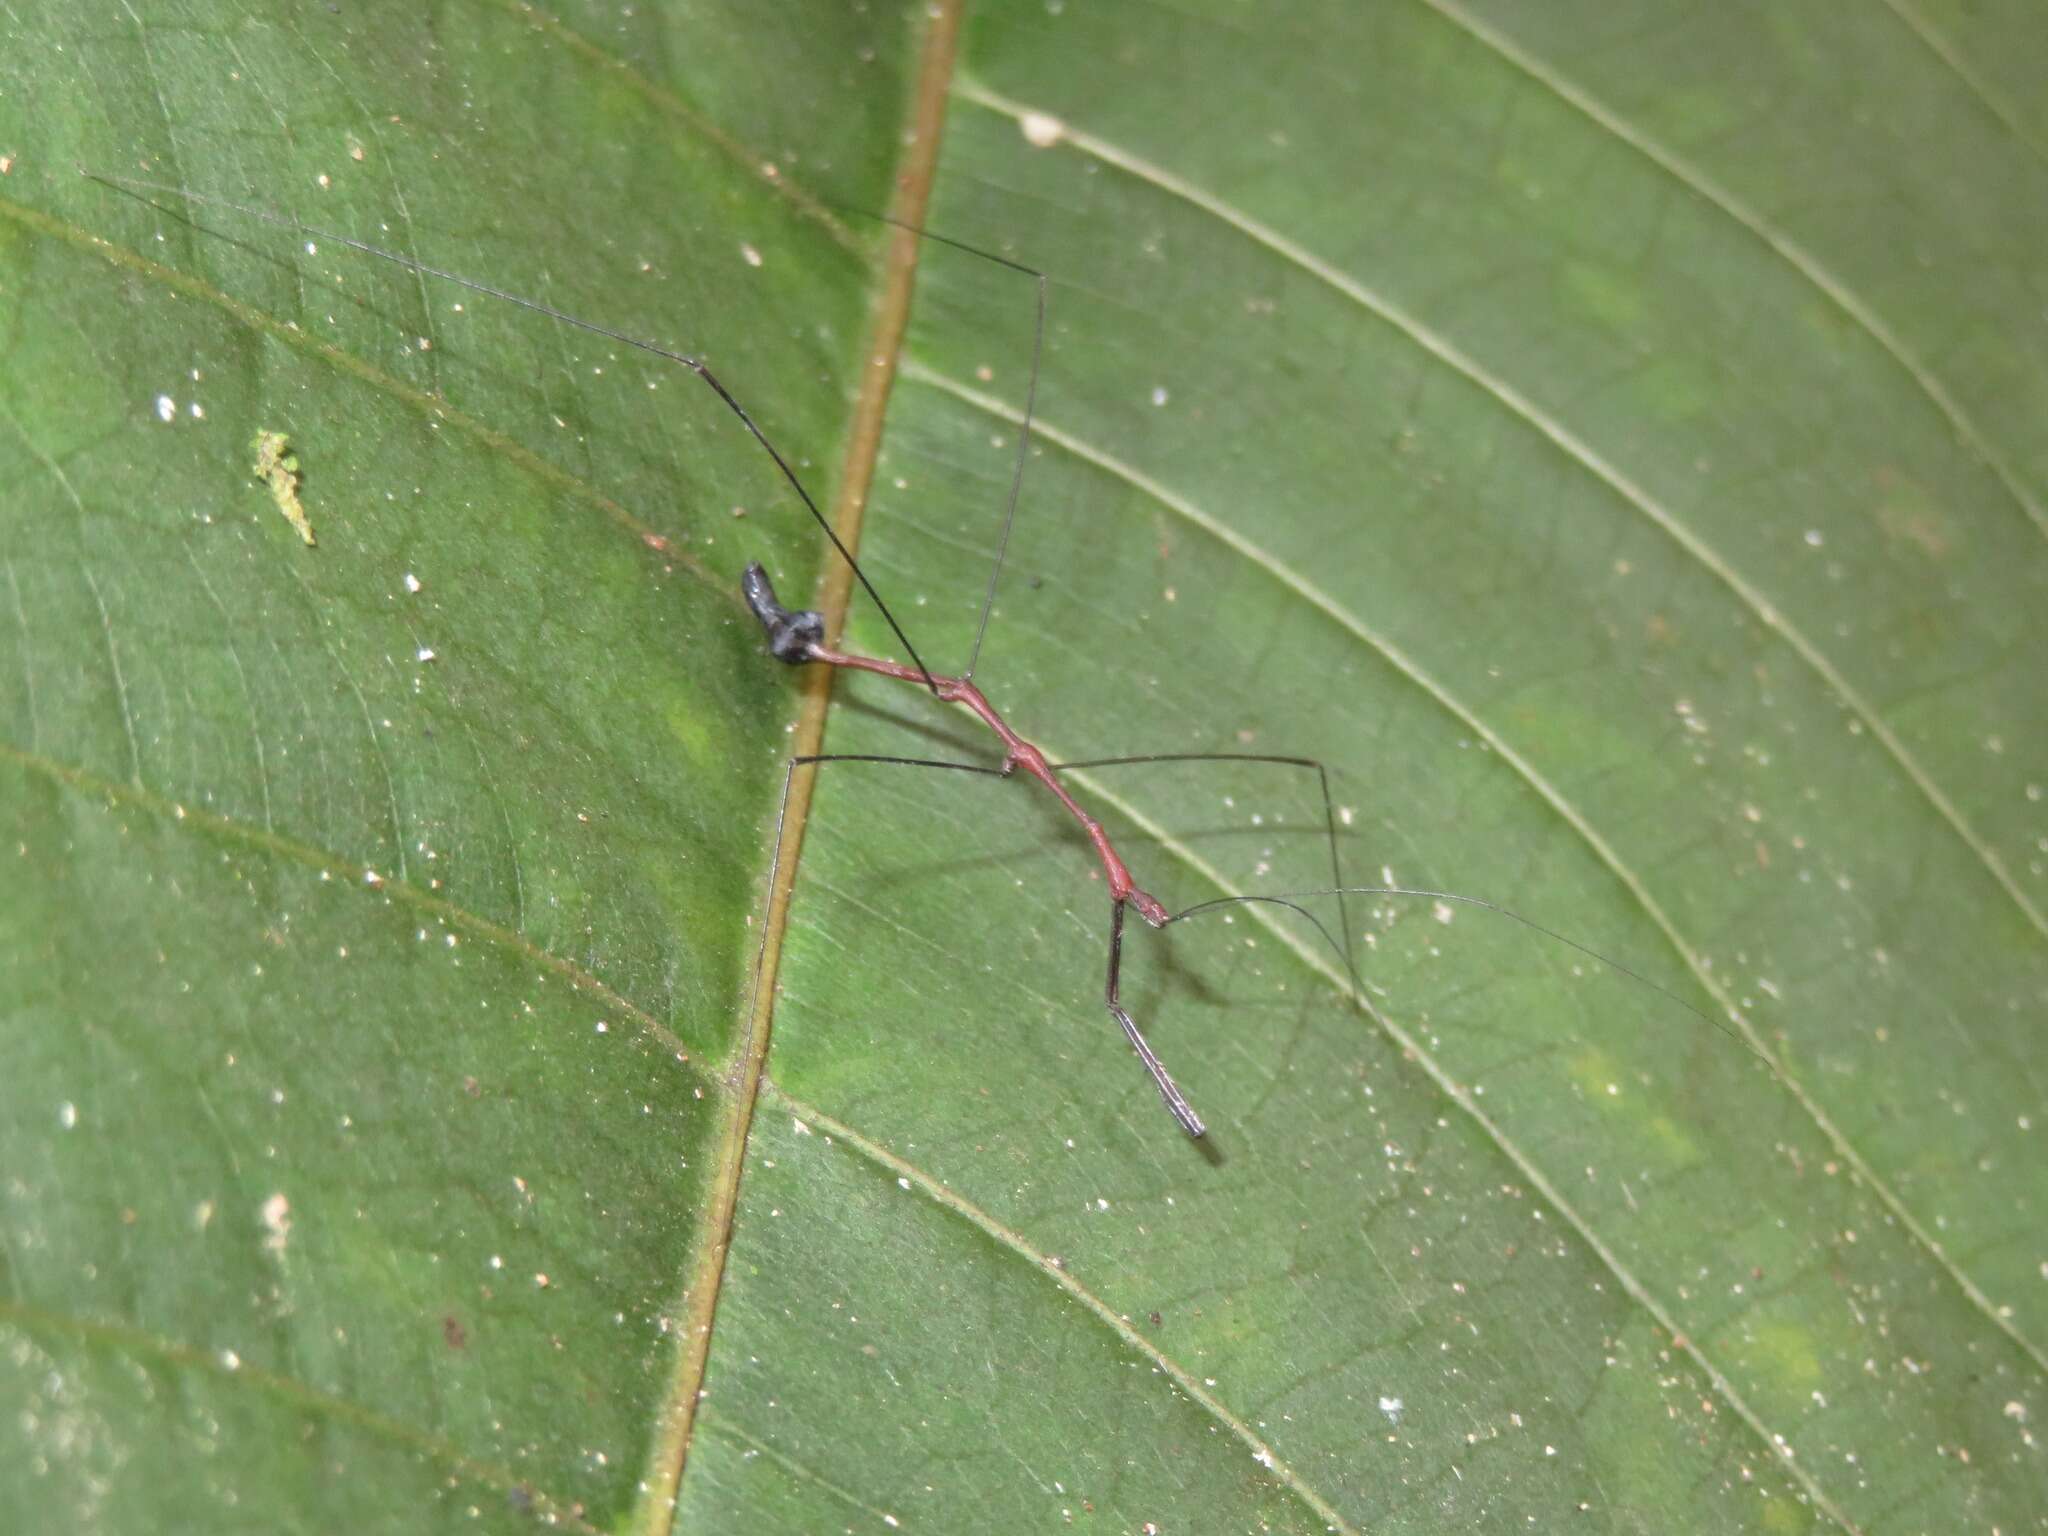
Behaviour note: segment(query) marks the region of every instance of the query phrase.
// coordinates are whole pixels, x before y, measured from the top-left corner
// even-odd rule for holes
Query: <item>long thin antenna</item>
[[[997,253],[905,222],[883,213],[866,214],[880,221],[1035,279],[1036,307],[1030,369],[1019,433],[1016,458],[999,535],[998,546],[979,615],[974,642],[960,679],[971,682],[987,632],[1019,503],[1022,481],[1028,460],[1036,394],[1040,374],[1047,309],[1048,280],[1044,272]],[[842,206],[841,211],[863,213],[867,211]]]
[[[682,365],[700,377],[740,421],[774,463],[838,554],[844,559],[916,667],[924,684],[936,695],[937,683],[884,601],[791,466],[735,396],[702,361],[694,357],[565,312],[547,304],[340,233],[319,228],[277,211],[161,183],[111,176],[80,168],[81,176],[130,195],[155,193],[173,196],[191,204],[220,208],[334,243],[542,315],[553,320]]]
[[[990,621],[1020,498],[1021,485],[1027,463],[1043,347],[1047,297],[1047,280],[1043,272],[1031,272],[1036,281],[1036,307],[1031,364],[1024,409],[1020,425],[1017,453],[996,554],[978,620],[975,638],[963,676],[972,678]]]

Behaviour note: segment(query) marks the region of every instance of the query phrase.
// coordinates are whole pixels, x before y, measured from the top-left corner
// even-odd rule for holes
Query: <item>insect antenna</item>
[[[1001,254],[931,231],[885,214],[836,204],[837,210],[872,218],[915,235],[980,258],[1035,280],[1036,304],[1029,375],[1014,464],[993,563],[978,618],[974,641],[961,677],[971,681],[987,633],[1019,503],[1021,486],[1028,458],[1042,358],[1047,306],[1048,280],[1044,272]]]
[[[536,300],[338,232],[316,227],[277,211],[157,182],[113,176],[79,168],[81,177],[150,202],[147,194],[171,195],[193,205],[219,208],[355,250],[413,271],[542,315],[556,321],[683,366],[701,378],[736,417],[773,462],[838,554],[844,559],[912,661],[924,684],[936,695],[938,686],[898,621],[787,460],[737,398],[701,359],[571,314]]]

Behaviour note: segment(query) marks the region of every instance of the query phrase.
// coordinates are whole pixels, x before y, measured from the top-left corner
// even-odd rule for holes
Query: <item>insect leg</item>
[[[1325,832],[1330,858],[1331,888],[1338,905],[1340,951],[1356,997],[1361,984],[1353,952],[1345,895],[1355,893],[1347,890],[1342,873],[1337,834],[1337,819],[1326,766],[1317,759],[1282,755],[1235,753],[1164,753],[1075,761],[1052,765],[1054,772],[1085,769],[1136,766],[1168,762],[1247,762],[1310,769],[1317,773],[1324,812]]]
[[[1105,995],[1108,1008],[1122,1028],[1129,1042],[1155,1083],[1169,1111],[1191,1138],[1200,1138],[1206,1134],[1206,1126],[1178,1088],[1132,1018],[1119,1002],[1119,981],[1125,902],[1117,899],[1113,904]]]

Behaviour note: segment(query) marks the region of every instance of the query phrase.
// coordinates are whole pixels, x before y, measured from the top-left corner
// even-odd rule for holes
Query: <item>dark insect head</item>
[[[823,643],[825,628],[822,613],[810,610],[789,611],[780,604],[765,570],[759,563],[750,563],[742,575],[742,590],[750,608],[763,627],[771,654],[777,659],[793,665],[810,660],[810,647]]]

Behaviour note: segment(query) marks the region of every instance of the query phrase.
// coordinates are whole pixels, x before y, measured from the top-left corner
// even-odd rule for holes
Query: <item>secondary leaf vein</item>
[[[373,889],[381,896],[426,913],[478,939],[509,950],[567,981],[574,989],[592,995],[670,1053],[680,1065],[692,1062],[681,1040],[665,1024],[571,960],[535,945],[531,940],[452,901],[390,877],[367,882],[362,864],[271,831],[257,829],[220,813],[188,807],[140,786],[123,785],[1,741],[0,761],[10,762],[78,792],[127,804],[184,827],[241,843],[337,878],[351,889]],[[691,1072],[708,1086],[720,1086],[715,1076],[693,1066]]]
[[[2038,907],[1994,848],[1969,824],[1958,807],[1911,754],[1902,739],[1826,655],[1784,613],[1650,493],[1533,400],[1398,305],[1273,228],[1167,170],[1067,124],[1062,142],[1194,206],[1315,278],[1400,332],[1432,357],[1478,387],[1654,525],[1736,597],[1764,627],[1779,635],[1799,658],[1831,688],[1889,755],[1907,780],[1935,810],[2039,933],[2048,937],[2048,913]],[[959,91],[969,101],[1022,122],[1030,110],[978,85],[963,82]]]
[[[842,1143],[866,1159],[908,1181],[944,1209],[975,1227],[995,1242],[1049,1277],[1130,1349],[1146,1358],[1245,1447],[1333,1531],[1360,1536],[1358,1529],[1290,1467],[1247,1422],[1234,1413],[1188,1369],[1164,1353],[1054,1259],[1031,1245],[1023,1236],[921,1168],[794,1096],[769,1079],[763,1085],[787,1111],[827,1132],[835,1145]]]

